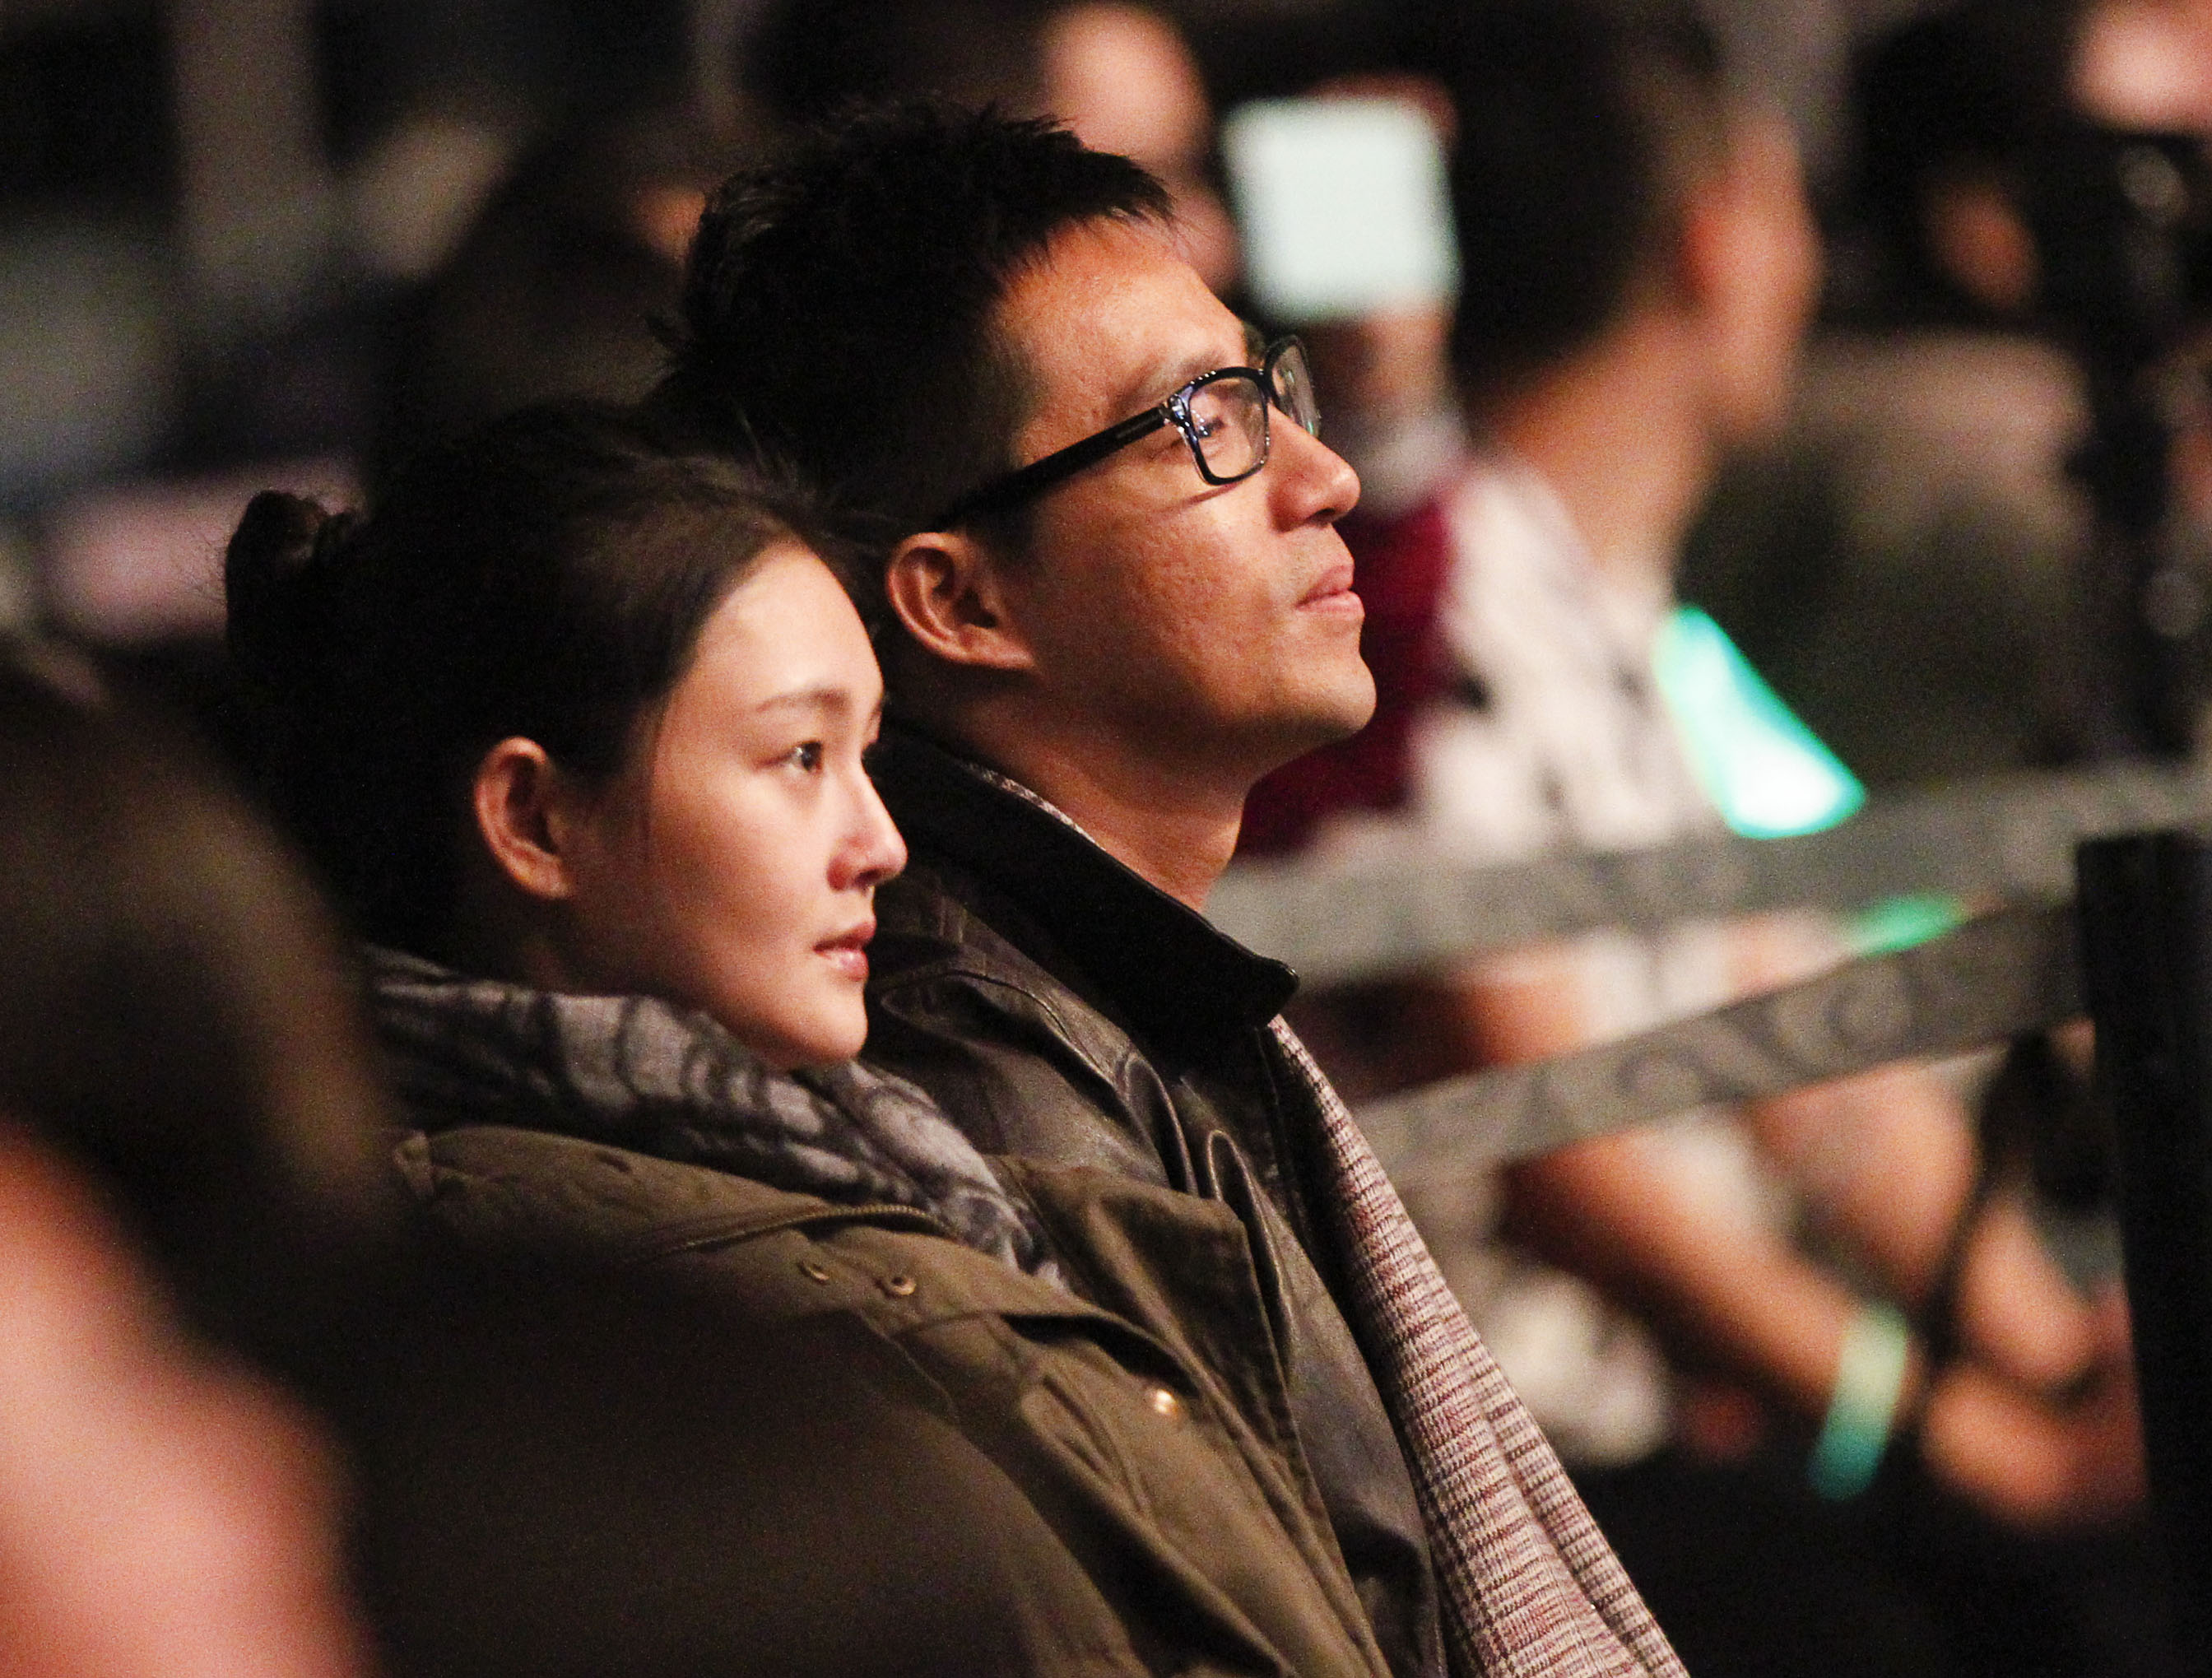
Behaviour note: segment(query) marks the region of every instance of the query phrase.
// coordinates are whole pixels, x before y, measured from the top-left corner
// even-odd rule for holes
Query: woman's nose
[[[872,784],[862,772],[856,789],[854,828],[845,853],[851,885],[872,888],[897,875],[907,864],[907,849],[902,838]]]

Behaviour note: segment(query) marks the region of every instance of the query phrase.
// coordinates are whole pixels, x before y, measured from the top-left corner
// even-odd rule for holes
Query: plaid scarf
[[[1325,1205],[1351,1278],[1350,1316],[1398,1427],[1425,1515],[1456,1665],[1486,1678],[1684,1678],[1684,1669],[1533,1420],[1467,1319],[1352,1116],[1291,1029],[1279,1018],[1273,1027],[1276,1045],[1292,1075],[1287,1087],[1305,1091],[1322,1138],[1330,1181]]]

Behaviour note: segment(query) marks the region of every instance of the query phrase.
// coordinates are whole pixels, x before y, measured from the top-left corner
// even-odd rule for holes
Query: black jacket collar
[[[994,781],[991,775],[910,731],[888,730],[871,759],[871,772],[894,818],[918,855],[937,854],[975,873],[1014,900],[1097,987],[1141,1037],[1195,1046],[1208,1039],[1243,1038],[1277,1015],[1297,988],[1292,969],[1249,951],[1110,855],[1067,819]]]

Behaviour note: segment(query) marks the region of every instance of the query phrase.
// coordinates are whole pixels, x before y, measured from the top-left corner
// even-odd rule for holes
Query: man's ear
[[[527,896],[545,902],[561,901],[572,895],[574,885],[569,846],[575,830],[571,807],[574,793],[568,779],[538,742],[514,736],[496,743],[480,759],[471,783],[471,806],[477,830],[499,871]]]
[[[1732,312],[1747,282],[1746,265],[1758,263],[1758,214],[1751,166],[1740,143],[1733,143],[1721,167],[1688,186],[1678,212],[1674,272],[1680,302],[1694,315],[1705,319],[1724,319]]]
[[[1718,168],[1688,188],[1681,208],[1675,275],[1692,307],[1709,314],[1742,307],[1745,295],[1778,289],[1794,293],[1817,277],[1819,246],[1795,138],[1783,120],[1762,111],[1736,115]]]
[[[911,639],[930,656],[952,665],[1005,671],[1030,669],[1033,656],[1011,612],[999,564],[980,543],[964,532],[927,532],[908,537],[895,549],[886,564],[885,584],[890,603]]]
[[[1763,440],[1779,429],[1786,415],[1801,343],[1817,292],[1821,263],[1820,239],[1807,198],[1794,140],[1780,119],[1760,112],[1738,119],[1724,167],[1691,190],[1682,210],[1678,273],[1681,301],[1699,337],[1699,359],[1712,402],[1711,419],[1728,440],[1739,443]]]

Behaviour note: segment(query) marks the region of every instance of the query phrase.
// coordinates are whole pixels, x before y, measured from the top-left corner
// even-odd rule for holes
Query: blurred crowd
[[[1034,8],[951,7],[900,20],[754,3],[639,15],[487,4],[469,12],[264,6],[273,52],[257,80],[191,79],[192,31],[173,41],[130,8],[56,8],[11,21],[0,43],[21,132],[0,196],[1,298],[19,354],[0,398],[0,605],[14,622],[50,623],[186,670],[219,621],[208,562],[243,494],[271,483],[348,500],[413,446],[538,395],[640,393],[659,365],[647,322],[672,307],[687,232],[708,186],[785,127],[850,96],[927,89],[1068,116],[1088,139],[1137,157],[1175,189],[1198,267],[1239,307],[1283,304],[1239,259],[1264,187],[1216,137],[1218,113],[1315,94],[1401,100],[1449,137],[1453,119],[1433,76],[1453,7],[1188,3],[1056,21]],[[1767,110],[1801,172],[1814,230],[1802,356],[1778,369],[1772,421],[1738,426],[1682,543],[1681,592],[1711,612],[1811,727],[1872,787],[2114,751],[2180,751],[2192,722],[2197,563],[2185,556],[2138,611],[2143,568],[2098,532],[2156,521],[2164,494],[2203,494],[2190,382],[2170,378],[2152,416],[2125,411],[2124,386],[2180,338],[2200,267],[2195,209],[2165,210],[2097,131],[2187,136],[2201,127],[2202,21],[2177,3],[2027,7],[2015,17],[1917,27],[1923,5],[1802,0],[1711,9],[1731,83]],[[1345,298],[1316,306],[1338,326],[1320,356],[1337,439],[1354,444],[1373,508],[1455,423],[1436,327],[1401,300],[1345,331]],[[2159,495],[2094,473],[2078,452],[2140,423],[2174,427],[2177,461]],[[306,233],[278,239],[240,210],[230,218],[240,277],[209,279],[195,229],[238,198],[273,225],[295,179]],[[283,131],[293,155],[207,138],[191,102],[277,99],[257,132]],[[1930,601],[1971,602],[1967,640],[1937,631]],[[2137,294],[2145,264],[2175,266],[2168,298]],[[223,167],[269,178],[211,188]]]
[[[1362,482],[1346,518],[1379,702],[1365,730],[1272,774],[1247,806],[1240,855],[1432,855],[1466,864],[1814,830],[1899,787],[2201,750],[2212,643],[2212,7],[2177,0],[1743,4],[1547,0],[800,0],[633,8],[233,7],[293,47],[313,116],[296,125],[316,228],[251,284],[191,252],[222,143],[191,111],[191,38],[123,6],[0,14],[0,82],[21,94],[18,160],[0,191],[0,311],[27,349],[1,379],[0,897],[0,1647],[24,1673],[994,1670],[995,1604],[1031,1589],[1019,1499],[979,1506],[963,1438],[884,1400],[914,1373],[805,1322],[733,1354],[702,1300],[562,1262],[513,1271],[416,1238],[380,1154],[395,1119],[344,944],[376,896],[317,848],[371,798],[295,740],[272,812],[231,789],[270,766],[226,642],[222,550],[258,489],[369,508],[416,462],[544,398],[639,402],[665,371],[693,235],[718,182],[855,101],[930,96],[1059,120],[1166,189],[1182,258],[1242,318],[1303,337],[1330,444]],[[1414,1221],[1693,1672],[2160,1675],[2189,1670],[2148,1517],[2107,1157],[2078,1035],[2061,1033],[1571,1149],[1413,1200]],[[1438,971],[1301,994],[1290,1017],[1347,1100],[1610,1039],[1826,968],[1891,933],[1811,914],[1580,936]],[[1743,694],[1785,719],[1794,803],[1741,769]],[[1846,1389],[1888,1381],[1869,1461],[1828,1461]],[[466,555],[460,514],[422,549]],[[1721,670],[1738,702],[1699,705]]]

